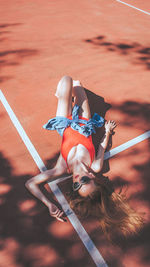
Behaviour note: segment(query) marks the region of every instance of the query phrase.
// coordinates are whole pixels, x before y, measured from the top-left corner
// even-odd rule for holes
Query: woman
[[[125,233],[129,231],[133,232],[142,225],[141,218],[126,204],[124,199],[118,194],[114,193],[110,182],[108,178],[100,176],[98,178],[96,174],[100,172],[103,166],[104,152],[108,144],[109,138],[116,126],[115,121],[109,121],[104,124],[104,119],[97,114],[96,114],[91,118],[90,110],[87,97],[83,87],[79,81],[72,81],[72,77],[65,76],[59,81],[55,95],[58,99],[58,103],[56,117],[48,121],[48,123],[43,128],[51,130],[57,130],[62,137],[61,153],[54,168],[46,171],[32,178],[26,182],[26,186],[32,194],[42,201],[48,208],[51,216],[62,222],[66,221],[64,217],[64,213],[57,206],[50,202],[40,190],[38,185],[50,179],[61,175],[67,172],[72,174],[73,184],[70,203],[77,213],[84,216],[92,214],[99,218],[102,229],[108,234],[109,234],[111,228],[116,225]],[[99,145],[97,155],[95,155],[95,150],[92,142],[92,138],[91,134],[94,132],[96,127],[101,127],[104,125],[105,129],[105,133]],[[129,218],[132,213],[132,220]],[[94,209],[92,208],[92,204],[94,205]]]

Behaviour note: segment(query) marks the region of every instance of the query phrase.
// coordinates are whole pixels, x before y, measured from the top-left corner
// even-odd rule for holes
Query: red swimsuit
[[[73,147],[79,145],[77,144],[81,144],[85,147],[86,147],[89,152],[91,159],[91,164],[92,164],[95,154],[95,149],[92,141],[92,137],[91,135],[87,137],[81,134],[77,131],[72,129],[71,127],[67,127],[64,131],[63,136],[61,147],[61,153],[63,157],[66,162],[67,166],[68,166],[67,161],[67,159],[69,152],[72,148]],[[80,116],[78,117],[81,119],[87,120],[89,120]],[[72,119],[72,116],[67,117],[70,119]],[[84,124],[79,124],[82,125]]]

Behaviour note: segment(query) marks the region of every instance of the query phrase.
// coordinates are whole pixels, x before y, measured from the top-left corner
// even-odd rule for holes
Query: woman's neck
[[[72,167],[73,173],[73,177],[78,176],[76,175],[83,176],[87,173],[87,170],[85,164],[84,164],[80,161],[78,159],[74,161],[73,168]]]

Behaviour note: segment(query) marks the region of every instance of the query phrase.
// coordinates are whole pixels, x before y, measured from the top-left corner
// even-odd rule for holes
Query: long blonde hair
[[[137,233],[140,228],[141,228],[143,224],[143,220],[141,216],[133,209],[129,205],[125,196],[122,192],[116,193],[114,191],[111,183],[107,177],[102,176],[100,177],[95,177],[96,190],[91,194],[86,197],[82,197],[77,193],[73,191],[70,195],[70,205],[78,216],[84,218],[90,216],[96,217],[100,224],[102,231],[106,234],[107,238],[111,240],[113,236],[113,234],[117,233],[122,235],[126,237],[130,234]]]

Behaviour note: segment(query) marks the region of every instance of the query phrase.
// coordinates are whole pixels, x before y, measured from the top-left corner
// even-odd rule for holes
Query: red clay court
[[[0,229],[0,267],[75,267],[79,266],[92,267],[96,266],[123,267],[150,267],[149,204],[150,199],[149,182],[149,173],[150,169],[149,158],[150,116],[150,92],[149,88],[150,80],[150,5],[149,1],[133,0],[118,1],[90,0],[77,1],[69,0],[56,1],[41,0],[33,1],[1,0],[0,7],[0,62],[1,70],[0,75],[1,103],[0,107],[1,125],[1,132],[0,167],[1,171],[0,184],[0,208],[1,212]],[[69,75],[81,81],[86,89],[92,111],[104,116],[106,120],[116,120],[118,126],[113,137],[111,151],[116,151],[115,155],[105,160],[104,171],[113,181],[117,190],[123,185],[128,188],[127,193],[131,206],[140,212],[144,212],[145,223],[143,228],[138,235],[130,237],[125,240],[118,238],[115,244],[111,244],[104,236],[93,218],[85,221],[76,221],[76,216],[68,213],[68,223],[59,222],[49,216],[47,208],[27,191],[24,185],[27,180],[39,172],[39,167],[51,168],[55,163],[59,153],[61,138],[56,132],[46,131],[41,127],[47,120],[55,115],[57,100],[54,95],[58,80],[65,75]],[[29,139],[34,148],[28,150],[20,135],[14,126],[13,111],[24,131],[25,142]],[[53,190],[57,192],[63,203],[63,197],[67,198],[65,191],[67,180],[58,185],[53,184]],[[85,245],[82,239],[82,235],[85,230]],[[83,229],[82,233],[76,232],[75,227],[79,230]],[[49,193],[50,198],[55,193]],[[120,151],[122,146],[124,151]],[[63,207],[68,209],[68,205]]]

